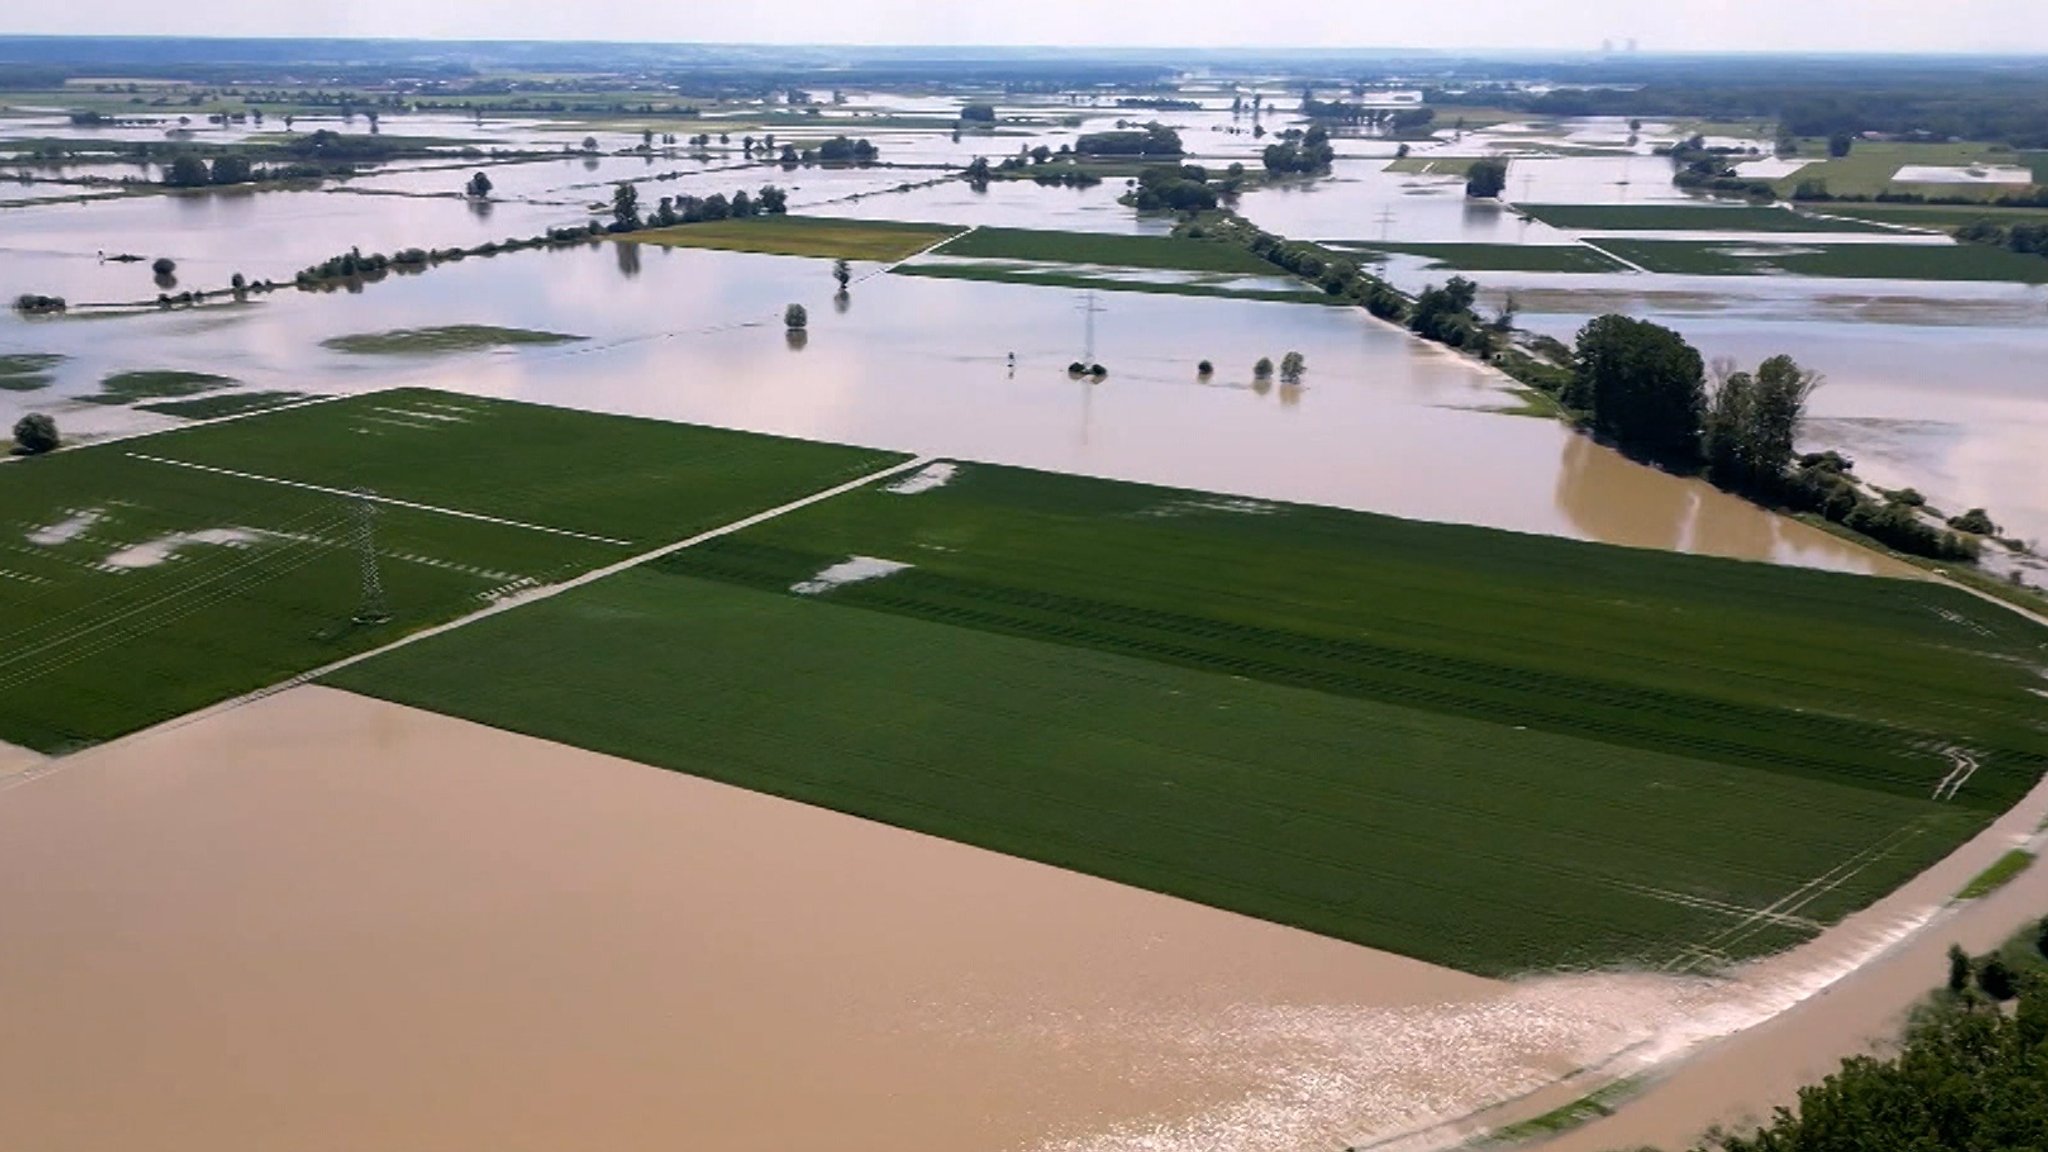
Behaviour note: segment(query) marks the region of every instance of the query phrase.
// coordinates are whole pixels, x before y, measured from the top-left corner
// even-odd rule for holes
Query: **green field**
[[[2014,152],[1999,145],[1976,142],[1925,143],[1857,141],[1848,157],[1828,158],[1825,140],[1802,140],[1801,155],[1815,157],[1814,162],[1774,182],[1782,193],[1789,194],[1802,182],[1822,181],[1832,194],[1874,196],[1887,191],[1915,190],[1934,195],[1984,196],[1988,198],[2016,190],[2013,186],[1956,184],[1902,184],[1893,179],[1901,166],[1967,167],[1980,164],[2036,167],[2036,181],[2044,179],[2034,155]]]
[[[1890,230],[1854,220],[1827,219],[1774,207],[1670,204],[1615,205],[1517,204],[1515,208],[1539,221],[1557,228],[1585,231],[1698,231],[1819,233],[1826,232],[1876,233]]]
[[[248,392],[235,391],[201,396],[195,398],[136,405],[139,410],[196,420],[243,415],[312,398],[307,394],[289,391],[262,391]]]
[[[935,254],[968,259],[1014,260],[1151,269],[1274,275],[1277,269],[1238,244],[1189,238],[983,227],[965,233],[943,245]]]
[[[1602,238],[1598,246],[1653,272],[1707,275],[1794,275],[1830,278],[1865,278],[1936,281],[1990,281],[2048,284],[2048,259],[1983,245],[1863,244],[1816,245],[1729,241],[1653,240]]]
[[[0,391],[28,392],[47,387],[52,381],[52,372],[66,357],[57,354],[12,353],[0,355]]]
[[[1482,973],[1581,965],[1708,963],[1780,949],[1874,898],[1939,857],[2031,786],[2048,761],[2028,687],[2041,630],[1953,590],[971,465],[945,485],[910,496],[873,487],[801,510],[616,578],[347,670],[339,685],[895,823]],[[913,565],[886,577],[791,594],[853,556]],[[1949,747],[1967,748],[1980,767],[1952,800],[1931,795],[1956,769]]]
[[[479,607],[499,591],[555,581],[839,482],[896,458],[866,451],[408,390],[357,397],[49,455],[0,470],[0,739],[52,753],[100,741],[284,678]],[[259,477],[346,488],[369,485],[387,497],[433,507],[380,504],[374,531],[394,619],[376,628],[351,624],[360,596],[356,501]],[[171,462],[192,461],[249,475],[204,471]]]
[[[121,405],[147,400],[183,398],[233,387],[237,384],[233,379],[216,374],[181,370],[140,370],[119,372],[105,377],[101,382],[100,393],[82,398],[91,403],[106,405]]]
[[[1363,241],[1331,242],[1328,246],[1370,257],[1376,254],[1400,254],[1424,257],[1443,268],[1467,271],[1523,271],[1577,273],[1621,272],[1626,266],[1589,246],[1574,244],[1398,243]]]
[[[666,228],[644,230],[615,238],[622,242],[717,249],[752,253],[891,262],[905,259],[962,230],[954,225],[779,215],[693,223]]]
[[[580,341],[586,337],[542,331],[470,324],[464,324],[344,335],[324,340],[321,345],[332,350],[355,354],[416,356],[529,345],[550,345]]]
[[[1815,205],[1812,210],[1867,220],[1933,230],[1951,230],[1982,220],[2003,224],[2048,222],[2048,208],[2002,208],[1991,206],[1835,203]]]
[[[1144,281],[1078,273],[1059,265],[1027,266],[996,264],[943,264],[922,263],[898,266],[893,274],[923,278],[967,280],[1078,289],[1348,306],[1348,301],[1309,289],[1270,289],[1233,286],[1221,283]],[[1268,265],[1268,271],[1277,275],[1278,270]]]

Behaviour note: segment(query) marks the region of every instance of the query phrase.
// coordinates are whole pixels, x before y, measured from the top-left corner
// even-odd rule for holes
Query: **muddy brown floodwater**
[[[1084,1150],[1332,1148],[1378,1131],[1413,1127],[1543,1083],[1635,1041],[1642,990],[1591,1002],[1564,986],[1494,982],[1012,858],[331,689],[305,687],[95,749],[0,785],[0,1148],[63,1150],[586,1149]]]

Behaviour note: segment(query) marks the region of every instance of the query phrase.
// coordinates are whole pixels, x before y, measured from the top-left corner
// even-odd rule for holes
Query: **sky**
[[[0,34],[140,34],[232,36],[331,36],[854,44],[946,44],[1588,50],[1634,38],[1643,51],[2048,53],[2048,0],[1465,0],[1433,6],[1409,0],[1301,0],[1280,4],[1227,0],[612,0],[290,0],[207,0],[185,5],[153,0],[94,0],[79,4],[11,3],[0,17]]]

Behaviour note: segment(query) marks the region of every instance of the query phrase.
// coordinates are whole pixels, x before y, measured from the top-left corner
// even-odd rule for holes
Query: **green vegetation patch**
[[[67,358],[62,355],[43,353],[0,354],[0,391],[27,392],[47,387],[52,381],[53,370]]]
[[[1334,242],[1328,245],[1368,256],[1398,254],[1424,257],[1445,268],[1469,271],[1519,271],[1577,273],[1621,272],[1627,269],[1625,265],[1602,252],[1581,244],[1395,243],[1358,241],[1354,242]]]
[[[413,390],[350,398],[64,452],[0,469],[0,719],[0,738],[51,753],[101,741],[270,683],[486,605],[494,594],[561,580],[623,557],[651,542],[677,538],[783,503],[897,458],[887,454]],[[360,502],[337,494],[264,481],[264,475],[347,490],[361,485],[435,508],[379,503],[373,528],[392,621],[372,627],[354,625],[362,590],[356,543]],[[244,475],[177,466],[188,460]]]
[[[695,223],[633,232],[623,242],[717,249],[752,253],[891,262],[907,258],[962,230],[954,225],[782,215],[775,215]]]
[[[1944,586],[1787,569],[977,465],[956,465],[856,491],[664,558],[650,569],[399,652],[339,677],[345,686],[772,792],[1483,973],[1595,964],[1708,965],[1783,948],[1899,884],[1966,838],[2033,784],[2048,759],[2024,660],[2044,630]],[[1960,745],[1980,766],[1957,796],[1933,800]],[[856,556],[910,565],[865,579],[834,583]]]
[[[345,490],[366,487],[383,496],[526,522],[650,547],[716,526],[900,461],[898,454],[424,390],[397,389],[279,411],[263,417],[174,433],[152,442],[152,455]]]
[[[1699,231],[1819,233],[1826,232],[1882,233],[1889,230],[1858,220],[1830,219],[1774,207],[1670,204],[1608,205],[1540,204],[1517,204],[1516,209],[1543,223],[1562,229],[1597,231]]]
[[[918,264],[901,266],[893,270],[896,275],[944,279],[954,279],[1067,288],[1297,303],[1348,305],[1350,301],[1307,289],[1266,289],[1194,282],[1164,282],[1122,279],[1059,271],[1055,265],[1043,269],[995,264]]]
[[[231,378],[210,373],[176,370],[143,370],[116,373],[103,378],[99,394],[83,397],[86,402],[105,405],[121,405],[147,400],[187,397],[234,387],[237,382]]]
[[[459,324],[346,335],[323,340],[322,346],[337,351],[354,354],[387,355],[432,355],[493,348],[570,343],[588,339],[581,336],[525,329],[472,324]]]
[[[1817,160],[1774,182],[1781,192],[1788,195],[1804,182],[1823,182],[1831,194],[1839,196],[1873,196],[1910,187],[1895,182],[1896,173],[1905,166],[1968,167],[1974,165],[2029,166],[2032,158],[1995,144],[1963,141],[1941,143],[1857,141],[1847,157],[1829,158],[1825,140],[1803,140],[1800,144],[1802,155],[1816,156]],[[1939,183],[1910,185],[1912,189],[1935,195],[1953,196],[1996,195],[2015,190],[2012,186]]]
[[[243,415],[293,403],[310,398],[309,394],[290,391],[269,391],[241,392],[237,391],[197,397],[192,399],[136,405],[139,410],[188,419],[201,420]]]
[[[1152,269],[1272,275],[1275,268],[1239,245],[1218,240],[1003,228],[977,228],[946,243],[935,254],[951,257],[998,260],[1015,260]]]
[[[1979,898],[1999,889],[2025,871],[2035,860],[2033,853],[2016,849],[2007,853],[1992,865],[1970,881],[1958,895],[1958,899],[1966,900]]]
[[[1883,244],[1795,245],[1727,241],[1651,240],[1602,238],[1600,247],[1655,272],[1706,275],[1792,275],[1831,278],[1863,278],[1934,281],[1988,281],[2048,284],[2048,259],[1983,245]]]
[[[1471,165],[1491,157],[1462,157],[1410,156],[1395,159],[1386,165],[1384,171],[1405,174],[1467,178]]]
[[[212,396],[200,396],[194,400],[167,400],[162,404],[136,404],[144,412],[157,412],[163,416],[179,416],[185,420],[218,420],[223,416],[247,416],[252,412],[260,412],[311,399],[305,392],[225,392]]]

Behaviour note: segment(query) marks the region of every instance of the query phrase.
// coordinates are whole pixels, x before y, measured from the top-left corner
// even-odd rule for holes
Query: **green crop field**
[[[416,356],[531,345],[550,345],[580,341],[586,337],[551,332],[483,325],[465,324],[343,335],[322,341],[322,347],[351,354]]]
[[[196,398],[135,405],[140,410],[189,419],[210,419],[247,414],[310,399],[310,395],[289,391],[232,391],[200,396]]]
[[[237,382],[230,378],[210,373],[175,370],[141,370],[115,373],[102,379],[100,393],[85,398],[88,402],[105,405],[122,405],[139,401],[183,398],[234,387]]]
[[[1822,218],[1780,208],[1753,206],[1723,206],[1672,204],[1603,205],[1549,204],[1517,204],[1515,208],[1539,221],[1557,228],[1585,231],[1699,231],[1820,233],[1827,232],[1872,233],[1890,231],[1862,221]]]
[[[1275,274],[1276,268],[1235,243],[1164,236],[1143,236],[1004,228],[977,228],[946,243],[935,254],[969,259],[1012,260],[1225,273]]]
[[[826,501],[572,593],[346,670],[337,685],[771,792],[1482,973],[1596,964],[1705,965],[1785,947],[1888,890],[1957,844],[2033,784],[2048,761],[2029,689],[2043,630],[1954,590],[967,464],[945,484],[909,494],[900,480]],[[861,556],[911,567],[836,585],[827,572]]]
[[[1599,247],[1655,272],[1708,275],[1795,275],[1829,278],[1863,278],[1935,281],[1992,281],[2037,284],[2048,283],[2048,259],[1983,245],[1883,244],[1814,245],[1733,241],[1652,240],[1601,238]]]
[[[718,249],[751,253],[890,262],[905,259],[962,230],[953,225],[781,215],[773,215],[687,224],[640,231],[616,238],[623,242]]]
[[[1579,244],[1396,243],[1365,241],[1333,242],[1327,246],[1358,253],[1370,258],[1376,254],[1404,254],[1427,258],[1440,267],[1465,271],[1527,271],[1573,273],[1621,272],[1626,266],[1598,250]]]
[[[2048,208],[2002,208],[1990,205],[1978,206],[1914,204],[1829,203],[1815,206],[1813,210],[1861,219],[1933,230],[1951,230],[1982,220],[2003,224],[2048,222]]]
[[[0,469],[0,739],[51,752],[94,743],[279,680],[482,606],[501,591],[550,583],[840,482],[897,459],[886,454],[412,390],[374,394],[63,452]],[[351,624],[361,593],[356,540],[359,501],[275,480],[345,489],[366,485],[407,504],[381,503],[372,522],[393,620],[372,628]]]
[[[1060,265],[918,263],[896,267],[893,274],[934,279],[955,279],[1079,289],[1347,306],[1349,301],[1307,288],[1258,288],[1219,283],[1176,281],[1150,281],[1085,274]],[[1278,269],[1267,269],[1278,277]]]
[[[54,369],[66,359],[63,355],[40,353],[0,353],[0,391],[26,392],[40,390],[52,382]]]
[[[1908,166],[1965,167],[1980,165],[2032,166],[2034,157],[1994,144],[1961,141],[1942,143],[1857,141],[1848,157],[1828,158],[1825,140],[1802,140],[1801,155],[1816,157],[1815,161],[1774,182],[1782,193],[1788,194],[1803,182],[1820,181],[1835,195],[1872,195],[1909,188],[1935,195],[1983,195],[1989,197],[2016,190],[2013,186],[1948,183],[1902,185],[1894,179],[1900,168]]]

